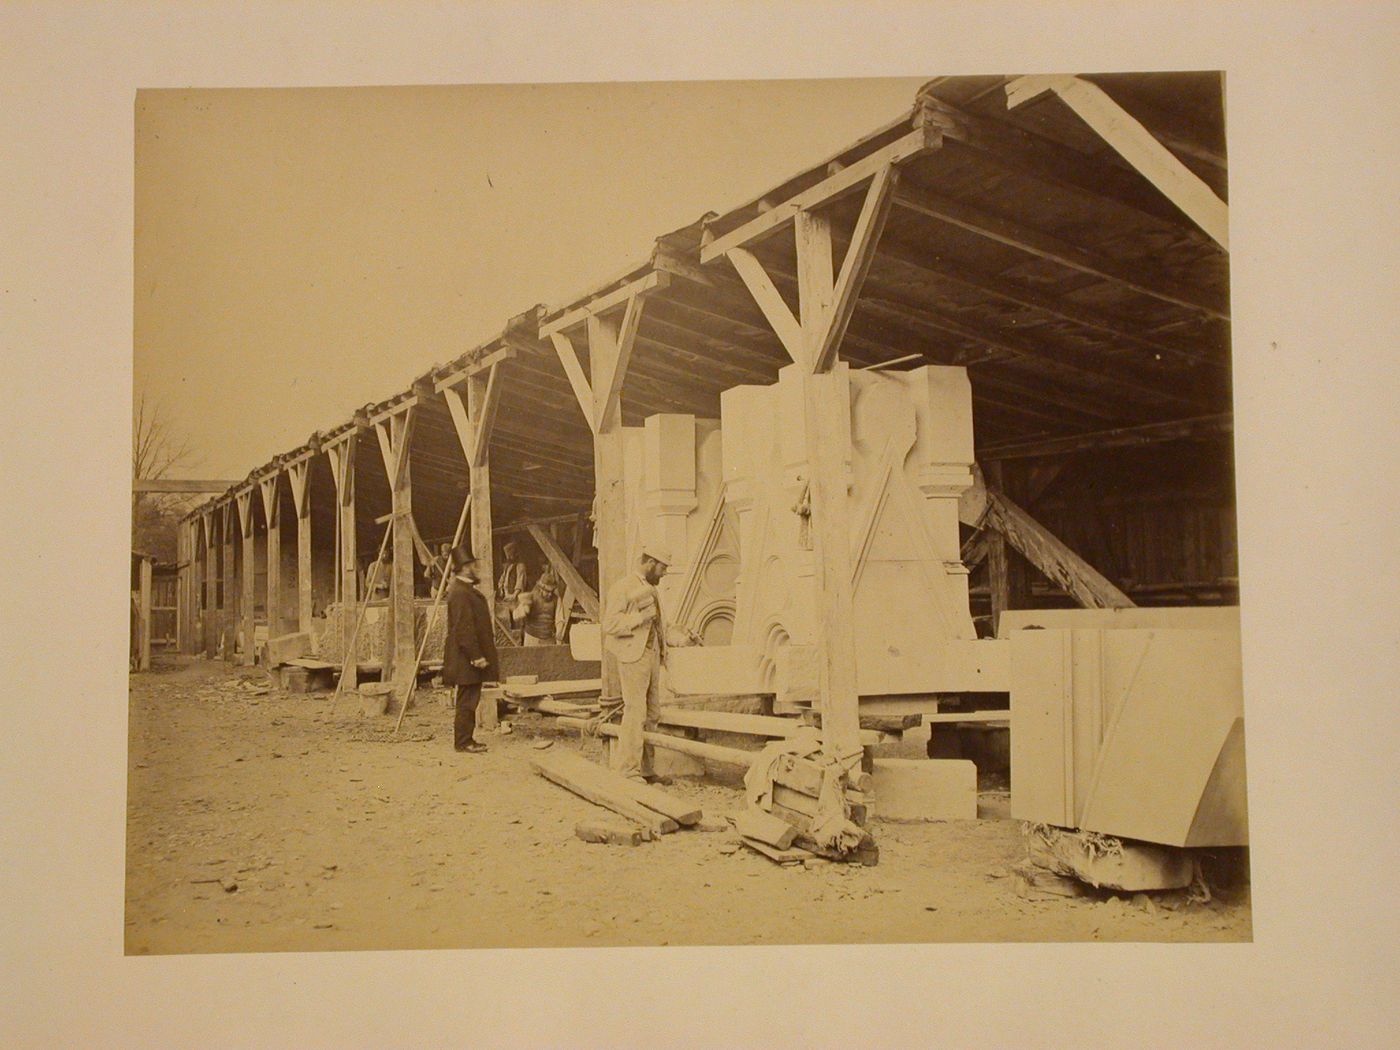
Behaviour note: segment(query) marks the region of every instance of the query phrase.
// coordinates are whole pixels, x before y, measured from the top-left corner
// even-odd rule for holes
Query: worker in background
[[[553,644],[555,639],[557,609],[559,601],[558,579],[552,566],[546,566],[533,588],[522,597],[523,644],[527,647]]]
[[[503,547],[504,565],[498,577],[496,594],[499,601],[508,609],[513,608],[526,591],[527,566],[520,556],[518,544],[514,541],[507,541]]]
[[[645,731],[654,731],[660,716],[660,674],[666,659],[665,625],[657,586],[671,561],[669,552],[655,543],[645,543],[636,570],[620,579],[608,591],[602,625],[605,652],[616,660],[623,703],[622,722],[612,758],[612,769],[633,780],[653,780],[652,747],[645,743]]]
[[[498,661],[490,610],[486,601],[477,588],[478,578],[477,560],[468,546],[460,545],[451,551],[452,566],[455,572],[447,591],[447,620],[441,677],[444,684],[456,687],[456,709],[454,721],[454,747],[457,752],[480,753],[487,749],[474,740],[476,716],[483,681],[499,679]]]

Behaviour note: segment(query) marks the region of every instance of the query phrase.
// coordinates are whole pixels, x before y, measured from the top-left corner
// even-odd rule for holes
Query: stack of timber
[[[637,783],[601,767],[572,752],[559,751],[540,755],[531,759],[531,768],[545,778],[597,805],[610,810],[638,824],[653,837],[674,832],[683,826],[692,826],[698,823],[703,815],[700,808],[649,785]]]
[[[879,850],[872,835],[864,829],[872,778],[865,772],[838,774],[833,769],[797,755],[780,755],[770,769],[771,788],[765,809],[751,805],[745,815],[747,828],[738,828],[747,845],[757,849],[750,837],[769,847],[784,850],[791,845],[826,859],[852,861],[871,867],[878,863]],[[859,839],[843,850],[818,841],[811,832],[822,819],[822,798],[825,779],[834,775],[843,775],[847,781],[844,793],[844,810],[860,832]],[[790,839],[781,833],[782,825],[792,830]],[[841,794],[828,791],[828,799]]]

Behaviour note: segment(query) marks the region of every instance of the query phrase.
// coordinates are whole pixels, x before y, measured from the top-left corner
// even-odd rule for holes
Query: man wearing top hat
[[[461,545],[451,550],[451,565],[455,572],[447,589],[447,620],[441,677],[444,684],[456,686],[456,709],[454,723],[454,745],[457,752],[480,753],[487,749],[474,740],[477,707],[480,699],[482,681],[498,679],[498,661],[490,609],[486,600],[477,588],[478,579],[477,561],[469,546]]]
[[[664,620],[656,585],[663,577],[670,562],[670,553],[655,543],[645,543],[636,570],[618,580],[607,592],[602,628],[605,652],[616,660],[623,701],[623,714],[611,767],[627,778],[638,780],[652,779],[652,746],[645,744],[644,732],[655,730],[660,714],[660,670],[666,659]]]

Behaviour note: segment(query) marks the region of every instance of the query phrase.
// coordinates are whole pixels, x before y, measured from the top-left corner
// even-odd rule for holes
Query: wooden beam
[[[1212,189],[1163,145],[1138,121],[1096,84],[1073,75],[1022,76],[1006,85],[1007,107],[1012,108],[1048,90],[1052,91],[1111,147],[1228,252],[1228,207]]]
[[[146,671],[150,670],[152,598],[152,560],[143,556],[139,561],[138,572],[138,621],[137,625],[138,671]]]
[[[313,562],[311,492],[308,481],[309,463],[302,463],[290,468],[288,474],[292,489],[297,527],[297,583],[298,609],[297,622],[299,631],[308,632],[312,630],[314,615],[313,584]]]
[[[149,478],[134,480],[133,485],[133,492],[138,494],[147,493],[222,493],[239,484],[238,480],[209,480]]]
[[[579,602],[590,617],[598,619],[600,612],[600,603],[598,594],[587,582],[551,536],[541,525],[532,522],[525,525],[528,531],[575,599]]]
[[[655,811],[636,801],[625,787],[617,783],[610,771],[601,768],[573,753],[557,750],[553,753],[541,754],[531,759],[531,766],[538,774],[589,801],[627,817],[658,835],[677,831],[679,826],[676,821]]]
[[[463,395],[458,389],[448,387],[441,391],[449,410],[452,423],[468,465],[472,462],[476,443],[475,434]]]
[[[989,526],[983,530],[988,573],[992,631],[994,637],[999,637],[999,626],[1001,615],[1009,609],[1022,608],[1028,604],[1030,596],[1030,582],[1026,567],[1013,553],[1007,538],[998,526],[992,515],[993,493],[1006,483],[1000,463],[989,463],[986,469],[987,514],[983,521]]]
[[[1127,595],[1001,492],[989,487],[987,525],[1001,535],[1032,564],[1086,608],[1126,608],[1135,606]]]
[[[831,220],[828,215],[802,210],[794,218],[799,311],[803,348],[802,363],[809,367],[817,351],[821,336],[827,329],[835,301],[836,280],[833,261]]]
[[[670,274],[657,270],[652,271],[606,294],[597,297],[580,306],[561,313],[552,320],[547,320],[540,325],[538,336],[542,339],[584,323],[591,317],[595,317],[626,304],[634,297],[668,287]]]
[[[828,424],[837,414],[847,411],[845,377],[833,371],[804,375],[805,435],[813,556],[817,578],[816,641],[819,658],[819,709],[822,715],[822,752],[849,770],[858,768],[862,753],[859,733],[850,534],[845,464],[847,450],[840,447],[837,429]]]
[[[306,514],[309,505],[306,498],[309,463],[305,461],[297,463],[290,465],[287,470],[288,481],[293,501],[295,514],[299,518]]]
[[[596,433],[597,425],[594,415],[594,397],[591,385],[584,374],[572,342],[565,333],[557,331],[549,335],[589,429]]]
[[[756,759],[759,753],[691,739],[683,736],[648,731],[643,734],[645,743],[655,747],[676,752],[741,770],[747,770]],[[571,716],[561,716],[555,719],[559,725],[586,730],[590,724],[582,718]],[[605,723],[597,728],[597,733],[602,736],[617,737],[620,731],[616,724]]]
[[[237,509],[235,503],[227,502],[223,504],[223,513],[220,523],[222,545],[221,592],[221,618],[223,654],[225,662],[233,662],[236,656],[235,648],[238,626],[238,590],[235,586],[236,576],[236,560],[235,537],[241,534],[241,529],[237,527]]]
[[[791,359],[804,368],[808,367],[807,343],[802,326],[794,316],[762,265],[748,249],[736,247],[726,253],[736,271]]]
[[[251,501],[252,489],[238,495],[238,512],[241,525],[242,537],[240,581],[240,614],[239,619],[244,639],[244,646],[241,663],[250,667],[255,661],[255,606],[256,596],[255,541]]]
[[[855,190],[879,171],[936,148],[941,144],[941,133],[935,127],[928,126],[913,130],[894,142],[856,161],[808,189],[775,206],[729,232],[714,238],[700,249],[700,262],[708,264],[736,247],[742,247],[771,234],[801,211],[808,211],[833,201]]]
[[[588,317],[588,326],[591,362],[599,360],[600,347],[605,368],[603,381],[593,383],[594,407],[593,418],[600,420],[607,418],[613,405],[620,404],[620,395],[626,379],[644,302],[640,295],[628,299],[621,322],[616,324],[600,315]]]
[[[984,461],[1070,455],[1084,451],[1137,446],[1179,440],[1191,440],[1211,437],[1232,432],[1232,412],[1188,419],[1130,427],[1117,428],[1042,440],[1011,443],[977,450],[977,460]]]
[[[400,416],[409,411],[417,405],[419,400],[416,395],[410,395],[396,401],[387,407],[380,410],[367,418],[369,425],[376,426],[392,418]]]
[[[265,604],[269,639],[282,634],[281,603],[281,552],[279,475],[275,474],[258,482],[267,529],[265,550],[266,564],[266,595]]]
[[[487,461],[487,455],[501,393],[500,370],[499,366],[492,366],[488,372],[480,398],[480,407],[472,413],[475,433],[469,462],[470,466],[483,466]],[[476,382],[475,377],[469,382]]]
[[[385,647],[385,678],[392,678],[399,695],[403,695],[406,677],[415,675],[418,667],[414,586],[415,531],[412,516],[411,444],[417,414],[411,406],[405,413],[395,415],[388,420],[388,439],[390,459],[385,471],[389,478],[393,519],[392,554],[389,598],[391,637]]]
[[[458,385],[471,376],[492,369],[497,365],[516,356],[517,350],[513,345],[507,345],[462,368],[456,370],[434,381],[434,389],[439,392]]]
[[[495,408],[486,403],[500,394],[497,375],[494,368],[485,378],[479,373],[466,380],[465,414],[473,423],[468,459],[470,494],[470,545],[479,562],[478,588],[490,609],[494,609],[495,591],[494,552],[492,541],[492,497],[490,437],[481,421],[488,414],[494,419]]]
[[[1229,320],[1228,310],[1218,298],[1164,276],[1152,273],[1149,267],[1121,264],[1053,235],[1008,218],[932,191],[906,187],[896,194],[894,203],[902,208],[969,231],[977,235],[1097,278],[1119,284],[1141,294],[1221,320]]]
[[[814,371],[827,371],[834,361],[870,267],[889,211],[898,175],[893,166],[887,165],[874,174],[835,284],[834,303],[820,328],[812,330],[811,366]],[[823,333],[819,339],[815,334],[818,330]]]

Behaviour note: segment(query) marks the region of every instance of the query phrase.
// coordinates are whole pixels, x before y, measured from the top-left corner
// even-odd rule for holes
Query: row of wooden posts
[[[257,541],[255,500],[260,501],[265,524],[266,608],[269,637],[291,630],[311,631],[313,616],[313,561],[310,468],[314,456],[326,455],[335,490],[335,599],[340,602],[343,645],[348,653],[355,622],[355,603],[366,595],[358,576],[356,520],[356,452],[359,434],[374,430],[390,484],[391,508],[385,525],[392,548],[388,604],[392,633],[385,650],[385,676],[409,672],[415,662],[414,559],[427,554],[413,522],[410,446],[419,399],[440,392],[446,400],[463,443],[473,507],[470,517],[470,542],[482,561],[482,588],[489,598],[493,581],[488,438],[500,356],[452,375],[438,391],[421,391],[378,415],[365,418],[255,476],[227,498],[184,520],[180,530],[181,592],[180,649],[234,658],[236,638],[242,634],[241,663],[254,662]],[[281,543],[281,487],[285,478],[296,519],[296,619],[284,618]],[[196,638],[199,611],[204,609],[203,637]],[[221,585],[222,601],[215,600]]]

